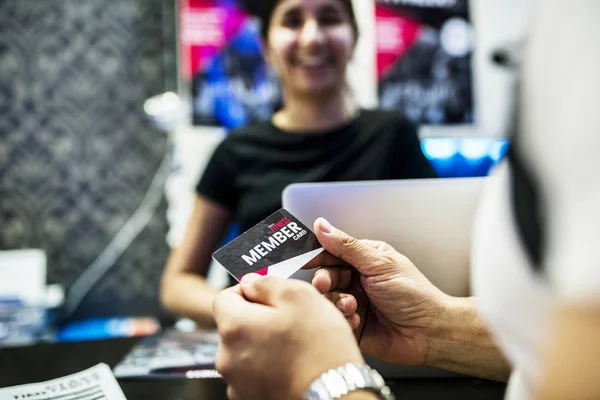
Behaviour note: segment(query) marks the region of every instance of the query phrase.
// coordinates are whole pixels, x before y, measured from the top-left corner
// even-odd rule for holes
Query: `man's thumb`
[[[261,276],[257,274],[248,274],[241,279],[241,290],[245,298],[250,302],[270,306],[275,306],[277,289],[280,285],[280,279],[278,278],[266,276]]]
[[[326,251],[338,258],[348,263],[358,270],[362,268],[367,267],[372,263],[374,254],[374,249],[363,242],[334,227],[324,218],[318,218],[314,224],[314,231],[319,241]]]

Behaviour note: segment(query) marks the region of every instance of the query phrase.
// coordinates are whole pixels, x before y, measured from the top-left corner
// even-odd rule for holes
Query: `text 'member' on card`
[[[214,253],[212,258],[220,264],[235,278],[239,281],[245,275],[251,273],[288,278],[322,252],[323,250],[314,233],[286,210],[280,209]]]

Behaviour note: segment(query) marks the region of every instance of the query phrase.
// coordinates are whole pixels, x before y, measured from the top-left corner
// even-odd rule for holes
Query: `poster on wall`
[[[471,61],[473,46],[472,26],[469,21],[468,0],[376,0],[376,23],[378,91],[380,106],[386,109],[398,110],[413,122],[426,125],[438,125],[469,124],[473,123],[473,95]]]
[[[190,83],[192,92],[193,125],[203,125],[218,126],[231,129],[269,118],[279,103],[280,95],[277,80],[267,65],[262,54],[258,21],[243,9],[241,0],[179,0],[180,57],[181,72],[183,80]]]

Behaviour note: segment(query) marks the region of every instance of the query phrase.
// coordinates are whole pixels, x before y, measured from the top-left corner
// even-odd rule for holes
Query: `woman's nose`
[[[299,39],[299,43],[304,46],[308,46],[323,43],[325,36],[323,31],[317,20],[311,19],[306,21],[301,30]]]

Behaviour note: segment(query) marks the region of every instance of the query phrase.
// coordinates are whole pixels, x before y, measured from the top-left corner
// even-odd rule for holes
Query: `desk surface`
[[[103,362],[113,367],[121,360],[139,339],[138,338],[100,341],[35,345],[30,347],[0,349],[0,387],[43,381],[84,370],[98,363]],[[416,399],[422,400],[435,399],[458,399],[463,400],[488,399],[502,399],[505,385],[476,379],[399,379],[388,382],[399,400]],[[147,399],[184,400],[188,399],[207,400],[225,399],[225,384],[219,379],[199,380],[120,380],[119,382],[128,400]]]

